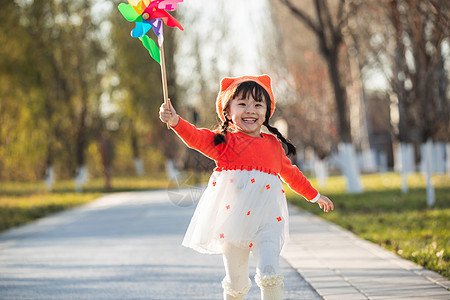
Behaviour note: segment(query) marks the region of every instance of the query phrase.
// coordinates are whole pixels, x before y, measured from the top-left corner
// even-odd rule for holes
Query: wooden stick
[[[168,99],[168,91],[167,84],[166,71],[164,55],[164,49],[162,44],[159,48],[160,50],[160,61],[162,80],[162,86],[163,90],[164,102],[165,104],[170,106]],[[170,124],[168,121],[167,126],[167,128],[170,129]]]

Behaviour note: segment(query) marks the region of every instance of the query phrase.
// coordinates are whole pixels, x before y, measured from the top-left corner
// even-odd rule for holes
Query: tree
[[[43,87],[46,93],[46,117],[50,120],[49,129],[54,130],[53,134],[49,133],[50,139],[48,147],[47,162],[52,165],[52,158],[55,152],[54,145],[55,140],[62,144],[62,150],[73,156],[67,160],[71,174],[77,169],[82,170],[86,163],[86,156],[85,152],[90,139],[87,121],[91,114],[90,107],[98,107],[98,101],[101,91],[96,83],[100,81],[102,74],[97,71],[97,63],[103,59],[105,54],[95,32],[98,28],[92,18],[91,11],[91,3],[87,0],[81,1],[59,1],[22,3],[22,9],[25,25],[36,42],[36,49],[40,55],[39,59],[46,65],[47,72],[42,73]]]
[[[16,122],[11,123],[5,118],[4,128],[8,127],[7,144],[0,144],[0,148],[5,147],[18,150],[13,153],[7,153],[7,158],[2,158],[3,162],[16,160],[15,168],[9,165],[2,169],[10,179],[32,179],[41,178],[47,166],[57,164],[61,177],[71,176],[77,167],[85,164],[86,158],[85,150],[90,140],[89,120],[94,120],[101,91],[100,86],[96,84],[103,75],[97,68],[98,64],[104,57],[104,52],[97,38],[98,25],[93,21],[90,0],[78,1],[8,1],[3,7],[8,9],[2,11],[5,23],[2,47],[2,67],[0,76],[6,85],[1,91],[2,103],[0,112],[10,116],[15,110],[17,114]],[[20,172],[32,174],[18,177]],[[23,168],[17,166],[24,164]]]
[[[335,146],[338,138],[335,125],[335,105],[332,95],[331,87],[326,84],[319,84],[327,74],[326,66],[316,62],[321,59],[315,52],[308,51],[303,55],[305,56],[304,63],[297,65],[293,65],[290,71],[295,76],[294,79],[296,83],[296,92],[299,96],[299,101],[287,104],[287,108],[283,107],[282,116],[286,118],[289,125],[289,135],[293,142],[299,145],[304,145],[312,148],[321,161],[330,155],[332,150]]]
[[[391,0],[388,7],[389,18],[395,31],[396,52],[394,56],[393,87],[398,96],[400,117],[399,131],[399,139],[420,142],[424,142],[430,137],[439,140],[448,140],[449,132],[449,107],[446,95],[446,78],[443,63],[442,43],[449,34],[448,24],[449,4],[445,1],[439,1]],[[447,26],[442,25],[447,22]],[[411,132],[411,127],[415,129]]]
[[[289,0],[280,0],[291,12],[300,21],[313,33],[317,40],[319,52],[326,63],[329,78],[334,92],[335,108],[337,111],[337,129],[339,141],[338,149],[339,151],[342,170],[347,180],[347,191],[352,192],[358,192],[362,191],[362,186],[359,179],[359,173],[355,158],[355,152],[352,143],[352,137],[349,111],[348,94],[346,88],[348,78],[345,73],[348,69],[348,59],[342,59],[349,53],[345,53],[344,32],[347,28],[348,19],[350,14],[355,14],[357,7],[357,1],[338,1],[316,0],[312,1],[315,17],[310,15],[295,5]]]
[[[329,77],[333,87],[336,104],[336,108],[338,113],[338,131],[341,142],[346,143],[351,143],[352,141],[348,108],[348,101],[344,83],[341,78],[339,55],[343,41],[343,30],[346,25],[350,10],[348,7],[354,3],[346,4],[346,1],[339,1],[336,15],[333,19],[331,10],[326,0],[315,0],[314,4],[316,16],[316,21],[303,11],[297,7],[289,0],[281,0],[281,2],[289,8],[292,13],[306,25],[316,35],[319,45],[320,52],[327,63]]]
[[[369,48],[365,55],[373,62],[377,63],[376,69],[383,71],[387,79],[393,107],[398,112],[393,122],[393,137],[401,143],[422,143],[431,138],[436,141],[447,141],[449,134],[449,106],[447,90],[448,82],[448,71],[445,70],[444,63],[447,58],[443,52],[444,44],[449,44],[449,17],[450,13],[448,1],[387,0],[379,3],[364,3],[360,11],[365,15],[359,16],[358,25],[359,32],[364,29],[366,37],[360,34],[358,38],[363,39]]]
[[[50,94],[46,88],[46,77],[48,73],[49,67],[42,52],[30,29],[30,23],[24,14],[24,9],[12,0],[2,4],[1,17],[3,21],[1,40],[0,79],[2,83],[0,89],[1,102],[0,107],[1,124],[0,135],[0,176],[7,180],[14,180],[34,179],[42,177],[47,147],[46,145],[48,126],[52,119],[46,119],[46,114],[51,108],[46,99]],[[48,139],[50,144],[54,139]]]

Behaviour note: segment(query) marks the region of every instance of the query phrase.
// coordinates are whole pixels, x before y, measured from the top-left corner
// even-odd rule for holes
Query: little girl
[[[255,280],[261,291],[262,299],[282,299],[283,287],[283,277],[280,273],[279,262],[280,252],[289,235],[288,220],[288,212],[284,189],[280,179],[286,182],[290,188],[311,202],[316,203],[327,212],[333,209],[333,203],[326,197],[318,193],[296,166],[292,165],[283,148],[281,142],[287,146],[288,154],[295,154],[295,147],[282,136],[280,132],[268,123],[275,109],[275,101],[271,86],[271,78],[267,75],[260,76],[246,76],[222,79],[216,103],[217,112],[222,122],[221,130],[213,131],[197,128],[178,116],[172,105],[162,105],[160,109],[160,119],[171,127],[184,142],[189,147],[199,151],[216,162],[216,167],[200,200],[193,216],[182,244],[201,253],[222,254],[226,273],[222,284],[224,291],[224,299],[242,299],[248,292],[251,286],[248,269],[249,253],[253,253],[257,264]],[[261,128],[263,124],[272,134],[261,133]]]

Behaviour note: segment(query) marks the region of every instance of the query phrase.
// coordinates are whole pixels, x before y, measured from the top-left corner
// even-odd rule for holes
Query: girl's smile
[[[246,134],[256,137],[260,137],[261,127],[265,121],[267,108],[265,101],[256,101],[250,93],[247,98],[243,98],[241,94],[236,97],[237,98],[231,100],[229,104],[228,112],[232,122],[235,126],[237,130]]]

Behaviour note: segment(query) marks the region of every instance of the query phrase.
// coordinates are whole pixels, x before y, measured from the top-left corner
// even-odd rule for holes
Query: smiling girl
[[[292,165],[285,153],[281,143],[287,145],[288,153],[295,155],[295,147],[275,128],[268,124],[275,108],[275,101],[271,86],[271,78],[267,75],[245,76],[223,79],[216,102],[217,114],[222,121],[221,130],[213,131],[206,129],[199,129],[178,116],[172,105],[163,104],[160,109],[161,122],[170,123],[172,128],[188,147],[195,149],[214,160],[217,165],[197,206],[183,241],[183,245],[202,253],[223,254],[226,276],[222,282],[224,299],[242,299],[251,287],[248,268],[250,251],[254,256],[257,264],[255,280],[261,291],[262,299],[282,299],[283,287],[283,278],[279,266],[280,253],[289,236],[288,212],[284,189],[280,179],[286,182],[289,187],[312,203],[317,203],[326,213],[333,209],[333,203],[326,197],[318,193],[296,166]],[[261,133],[261,128],[263,124],[272,134]]]

